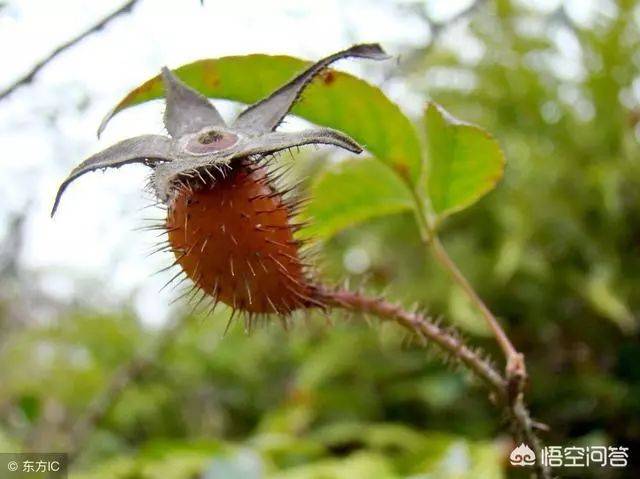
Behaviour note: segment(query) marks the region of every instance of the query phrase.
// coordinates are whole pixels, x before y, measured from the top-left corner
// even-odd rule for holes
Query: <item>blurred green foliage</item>
[[[445,40],[407,53],[397,80],[444,106],[457,117],[482,126],[499,140],[508,161],[503,182],[480,203],[444,221],[441,234],[452,255],[502,322],[516,346],[526,354],[531,380],[527,393],[534,417],[552,427],[543,440],[552,445],[623,445],[631,448],[631,466],[624,470],[593,468],[561,471],[563,477],[638,477],[640,466],[635,456],[640,449],[640,200],[638,50],[640,8],[634,0],[612,2],[588,24],[578,23],[561,9],[544,12],[507,0],[484,3],[470,14],[468,39],[480,55],[464,55]],[[485,393],[462,371],[452,370],[392,325],[369,325],[361,318],[332,313],[329,326],[321,315],[300,316],[288,333],[275,324],[258,328],[248,337],[238,322],[223,336],[228,310],[208,318],[184,313],[185,323],[155,362],[125,390],[87,440],[76,463],[74,476],[85,478],[422,478],[498,478],[517,474],[503,462],[512,445]],[[17,325],[10,317],[11,303],[28,302],[26,289],[6,300],[0,320],[0,449],[64,449],[70,445],[72,428],[122,364],[153,345],[160,332],[143,327],[132,313],[98,313],[87,306],[63,308],[53,321],[43,323],[27,317]],[[361,214],[366,222],[344,230],[324,243],[320,255],[323,274],[331,282],[347,278],[408,304],[417,301],[462,329],[473,342],[499,357],[478,315],[425,252],[402,193],[392,184],[371,186],[390,199],[379,204],[383,212]],[[310,172],[358,169],[359,162],[333,167],[316,158],[303,166]],[[345,220],[337,228],[319,233],[329,235],[350,223]]]
[[[335,316],[336,326],[328,328],[319,317],[304,319],[288,333],[275,324],[260,328],[248,338],[240,323],[233,324],[225,337],[226,309],[212,318],[189,316],[160,357],[140,379],[125,390],[104,421],[93,434],[78,461],[78,478],[196,477],[191,474],[208,471],[203,477],[288,477],[398,477],[432,471],[440,477],[478,477],[473,470],[491,471],[491,477],[501,477],[501,443],[489,440],[496,418],[481,398],[466,395],[470,384],[463,375],[446,373],[418,347],[403,347],[404,334],[390,326],[377,332],[355,320]],[[68,315],[55,324],[12,333],[12,345],[2,350],[1,364],[22,364],[13,375],[3,369],[1,393],[12,413],[6,417],[14,445],[22,443],[35,448],[68,447],[69,431],[91,399],[105,388],[120,364],[132,358],[144,347],[141,329],[133,316],[105,317],[86,312]],[[468,411],[468,423],[452,429],[446,426],[462,408]],[[419,429],[430,423],[430,430]]]

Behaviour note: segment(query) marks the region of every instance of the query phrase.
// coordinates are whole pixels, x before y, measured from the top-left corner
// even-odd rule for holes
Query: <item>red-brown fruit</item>
[[[210,184],[199,184],[181,189],[169,206],[166,224],[170,243],[178,263],[190,279],[203,291],[232,307],[251,314],[270,313],[287,314],[296,309],[321,305],[314,287],[306,278],[299,254],[299,242],[294,239],[294,229],[290,223],[290,209],[280,193],[271,185],[266,167],[244,160],[236,161],[224,174],[216,173]]]

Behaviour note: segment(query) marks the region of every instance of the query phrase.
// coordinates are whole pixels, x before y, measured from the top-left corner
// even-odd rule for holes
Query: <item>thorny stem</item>
[[[359,292],[342,289],[335,291],[322,291],[323,299],[332,307],[337,307],[356,312],[373,315],[384,320],[390,320],[398,323],[415,334],[433,342],[446,352],[463,363],[471,370],[500,398],[504,395],[506,384],[505,380],[486,359],[480,356],[477,351],[471,349],[454,333],[443,328],[424,315],[417,312],[409,312],[399,306],[381,298],[367,296]]]
[[[422,199],[415,194],[414,198],[417,205],[416,218],[423,243],[430,248],[436,259],[443,268],[462,289],[481,314],[495,337],[507,360],[507,374],[510,378],[515,375],[525,378],[526,372],[522,354],[517,351],[493,314],[486,305],[449,255],[440,241],[432,226],[424,209]]]
[[[410,312],[382,298],[369,297],[360,293],[342,289],[335,291],[323,291],[324,300],[330,306],[342,308],[359,313],[370,314],[384,320],[394,321],[423,338],[430,340],[466,366],[490,388],[497,403],[506,407],[510,423],[514,429],[513,433],[516,441],[520,442],[524,441],[533,449],[538,460],[536,464],[536,476],[541,479],[551,479],[551,473],[549,468],[541,463],[542,451],[541,442],[534,432],[535,426],[524,403],[522,391],[518,393],[515,400],[511,400],[508,381],[494,368],[490,362],[468,346],[455,334],[432,322],[430,318],[416,312]]]
[[[550,468],[541,462],[542,452],[541,442],[533,430],[536,427],[524,402],[524,387],[527,380],[526,368],[523,354],[518,352],[493,314],[448,254],[438,237],[427,212],[422,198],[414,190],[413,194],[416,206],[416,218],[423,243],[429,248],[440,265],[463,290],[470,300],[480,312],[496,339],[506,358],[506,381],[502,393],[499,395],[504,401],[516,441],[526,441],[529,446],[533,448],[536,456],[536,476],[541,479],[549,479],[551,475]]]

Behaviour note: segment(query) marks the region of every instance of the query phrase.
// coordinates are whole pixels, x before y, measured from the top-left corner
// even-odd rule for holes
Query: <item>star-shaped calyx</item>
[[[301,243],[294,235],[299,225],[295,220],[301,200],[288,196],[280,189],[264,159],[279,151],[306,144],[331,144],[358,154],[363,150],[355,141],[342,133],[328,128],[316,128],[295,132],[279,132],[275,130],[314,77],[334,61],[346,57],[381,59],[387,57],[378,45],[358,45],[330,56],[316,63],[261,101],[248,107],[229,126],[206,97],[185,85],[168,69],[161,70],[166,99],[164,122],[170,136],[144,135],[122,141],[91,157],[75,168],[61,186],[54,204],[54,212],[65,189],[73,180],[90,171],[139,162],[152,168],[151,183],[157,197],[167,205],[167,217],[157,228],[167,233],[167,242],[160,248],[171,251],[180,270],[174,279],[181,275],[192,280],[194,292],[202,292],[202,299],[210,298],[214,306],[220,301],[246,314],[250,320],[253,315],[276,314],[283,318],[296,309],[325,306],[322,289],[316,285]]]
[[[295,132],[280,132],[274,131],[289,112],[307,85],[324,69],[337,60],[348,57],[355,57],[379,60],[389,58],[378,44],[364,44],[355,46],[322,59],[261,101],[247,107],[231,124],[227,125],[219,113],[206,97],[183,83],[167,68],[162,68],[162,78],[165,90],[166,104],[164,123],[169,135],[143,135],[121,141],[92,156],[73,169],[58,190],[52,211],[52,216],[57,209],[62,195],[70,183],[84,174],[94,170],[118,167],[130,163],[141,163],[153,169],[151,181],[156,194],[161,201],[167,202],[171,199],[173,190],[181,178],[217,167],[229,165],[233,159],[259,157],[297,146],[312,144],[325,144],[334,145],[358,154],[363,150],[353,139],[338,131],[327,128],[316,128]]]

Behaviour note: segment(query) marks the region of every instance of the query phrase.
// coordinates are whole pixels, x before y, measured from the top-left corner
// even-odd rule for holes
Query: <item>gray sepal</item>
[[[266,154],[283,150],[294,147],[312,144],[321,144],[334,145],[355,153],[361,153],[363,149],[357,142],[348,136],[338,131],[327,128],[317,128],[294,132],[270,132],[255,138],[248,140],[247,144],[243,145],[242,154],[244,156],[256,154]]]
[[[164,123],[167,130],[172,137],[178,139],[186,134],[198,132],[206,127],[225,126],[225,122],[217,110],[206,97],[183,83],[176,75],[167,68],[163,66],[162,73],[166,99],[166,107],[164,117]]]
[[[343,58],[354,57],[380,60],[390,58],[378,44],[360,44],[329,56],[317,62],[266,98],[246,108],[235,120],[233,127],[248,134],[257,134],[274,130],[288,113],[310,81],[324,69],[334,62]]]
[[[51,213],[51,217],[55,214],[62,195],[70,183],[82,175],[95,170],[116,167],[135,162],[143,163],[149,166],[158,162],[170,161],[174,154],[172,141],[167,137],[156,135],[143,135],[121,141],[87,159],[74,168],[60,186],[57,193]]]

